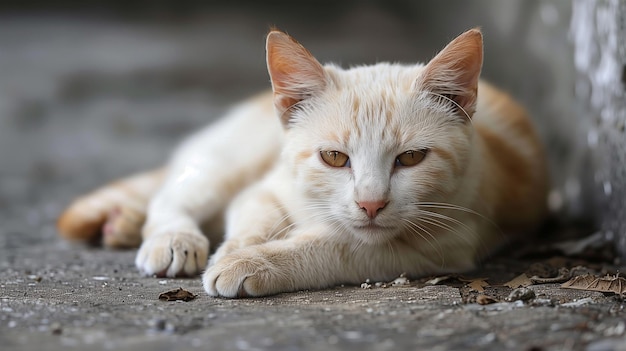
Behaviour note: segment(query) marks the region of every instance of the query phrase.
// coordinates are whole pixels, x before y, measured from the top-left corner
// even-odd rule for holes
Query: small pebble
[[[50,331],[52,335],[61,335],[63,331],[63,330],[60,324],[58,323],[53,323],[50,327]]]
[[[393,285],[391,286],[407,285],[409,284],[409,280],[405,277],[403,276],[401,276],[397,278],[391,283]]]
[[[526,288],[519,288],[515,289],[510,293],[506,299],[506,301],[510,302],[519,301],[523,301],[525,302],[533,299],[536,297],[535,293],[532,289]]]
[[[167,324],[165,319],[158,318],[160,319],[154,319],[149,321],[148,324],[151,330],[157,331],[161,331],[165,330]]]
[[[28,278],[37,282],[41,282],[42,278],[41,276],[35,275],[29,275]]]

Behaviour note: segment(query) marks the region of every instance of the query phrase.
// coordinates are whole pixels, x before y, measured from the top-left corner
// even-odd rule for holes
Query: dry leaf
[[[169,301],[176,301],[181,300],[186,302],[194,299],[198,296],[182,288],[178,288],[178,289],[171,290],[160,294],[158,298],[160,299],[158,300]]]
[[[489,278],[475,278],[469,279],[459,278],[460,281],[467,282],[467,286],[470,287],[471,290],[479,292],[484,292],[484,288],[490,286],[486,281]]]
[[[561,287],[564,288],[611,293],[626,295],[626,279],[622,277],[608,275],[604,277],[597,277],[593,275],[586,274],[581,276],[577,276],[562,284]]]
[[[532,285],[533,283],[528,276],[524,273],[523,273],[509,281],[503,284],[506,286],[513,289],[521,287],[526,287]]]
[[[498,301],[493,298],[482,294],[481,294],[476,297],[476,303],[480,304],[481,305],[485,305],[495,303]]]

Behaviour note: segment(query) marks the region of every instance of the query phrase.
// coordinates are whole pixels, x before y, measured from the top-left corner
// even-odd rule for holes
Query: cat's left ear
[[[483,44],[482,35],[479,29],[471,29],[460,35],[451,42],[428,63],[415,83],[415,88],[419,90],[426,90],[453,101],[460,116],[471,118],[475,111],[477,97],[478,83],[483,61]]]
[[[269,33],[267,37],[266,50],[268,71],[271,79],[274,96],[274,104],[284,126],[288,126],[291,117],[290,108],[300,102],[323,90],[327,83],[326,73],[322,65],[313,57],[311,53],[288,34],[274,30]]]

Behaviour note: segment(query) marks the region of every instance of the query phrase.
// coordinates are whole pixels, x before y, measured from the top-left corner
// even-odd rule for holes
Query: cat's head
[[[323,66],[303,47],[288,35],[274,30],[267,38],[267,57],[276,110],[286,130],[283,160],[293,174],[298,194],[306,204],[306,211],[313,221],[327,221],[337,228],[347,229],[365,243],[382,243],[403,232],[418,230],[425,211],[435,203],[449,202],[463,182],[472,148],[471,119],[476,107],[478,81],[482,63],[482,34],[475,29],[464,33],[454,40],[426,65],[379,64],[352,68],[347,70],[331,65]]]

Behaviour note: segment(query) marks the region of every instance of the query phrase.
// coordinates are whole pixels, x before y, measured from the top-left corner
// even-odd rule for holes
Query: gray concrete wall
[[[601,228],[606,235],[613,237],[623,257],[626,258],[626,2],[618,0],[575,0],[571,27],[575,45],[575,60],[577,72],[576,94],[581,106],[579,124],[586,132],[586,146],[592,158],[593,179],[592,186],[594,197],[593,207]]]

